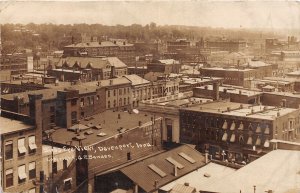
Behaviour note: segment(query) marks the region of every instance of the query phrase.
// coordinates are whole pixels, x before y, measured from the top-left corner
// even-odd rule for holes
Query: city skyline
[[[300,6],[299,2],[293,1],[266,1],[262,2],[252,1],[204,1],[200,2],[196,1],[177,1],[173,2],[167,1],[80,1],[73,2],[65,1],[58,1],[54,2],[48,1],[15,1],[11,2],[5,1],[0,3],[1,15],[0,23],[18,23],[23,24],[32,23],[75,24],[79,23],[111,25],[125,25],[138,24],[145,25],[153,22],[159,25],[178,25],[208,27],[235,28],[257,28],[280,29],[296,29],[300,28]]]

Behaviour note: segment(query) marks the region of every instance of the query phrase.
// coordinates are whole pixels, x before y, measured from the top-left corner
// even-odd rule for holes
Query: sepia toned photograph
[[[296,193],[300,193],[300,0],[270,0],[266,1],[252,0],[93,0],[0,0],[0,193]]]

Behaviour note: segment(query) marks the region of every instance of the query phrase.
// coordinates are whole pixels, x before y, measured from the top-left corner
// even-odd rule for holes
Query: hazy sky
[[[49,1],[14,1],[0,2],[0,23],[49,23],[60,24],[89,23],[87,24],[98,23],[108,25],[117,25],[115,24],[130,25],[134,23],[145,25],[153,21],[159,25],[172,24],[196,26],[209,26],[214,27],[237,28],[241,27],[248,28],[256,27],[261,28],[283,28],[287,29],[300,28],[300,1],[265,1],[261,2],[257,1],[201,1],[194,0],[192,1],[119,1],[79,1],[75,2]]]

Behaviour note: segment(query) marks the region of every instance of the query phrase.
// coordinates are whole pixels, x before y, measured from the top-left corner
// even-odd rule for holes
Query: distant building
[[[204,47],[215,49],[222,51],[236,52],[245,51],[247,45],[246,41],[242,40],[231,40],[219,38],[219,39],[212,40],[214,39],[209,39],[205,40],[205,45]]]
[[[122,61],[127,64],[127,65],[132,66],[134,65],[135,57],[135,49],[134,45],[129,43],[116,41],[110,42],[112,41],[106,41],[100,42],[91,42],[72,44],[64,47],[64,56],[68,56],[67,57],[71,56],[75,57],[77,56],[94,57],[104,56],[109,57],[117,57]]]
[[[180,68],[180,64],[179,61],[172,59],[166,59],[162,60],[152,60],[147,66],[148,72],[160,72],[166,74],[175,73],[179,73]]]
[[[33,58],[32,56],[22,52],[17,52],[10,54],[2,55],[0,59],[0,67],[1,71],[4,70],[9,70],[11,71],[11,75],[16,75],[23,74],[29,72],[33,70]]]
[[[178,39],[175,41],[168,41],[167,44],[167,51],[170,52],[176,52],[182,50],[184,50],[190,47],[190,42],[185,39]]]

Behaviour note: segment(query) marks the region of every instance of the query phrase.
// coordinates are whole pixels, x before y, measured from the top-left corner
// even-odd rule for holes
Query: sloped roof
[[[187,145],[183,145],[179,147],[157,155],[131,165],[121,169],[121,172],[124,174],[134,182],[138,184],[141,188],[147,192],[151,192],[156,189],[154,185],[156,180],[158,183],[158,188],[180,177],[205,165],[205,159],[200,152]],[[179,163],[184,166],[182,169],[178,169],[177,176],[174,176],[174,165],[165,159],[169,157],[170,157]],[[154,165],[165,174],[164,178],[148,166],[150,165]],[[194,163],[189,162],[189,161],[178,154],[183,152],[195,161]]]
[[[145,79],[140,77],[140,76],[133,74],[131,75],[124,75],[124,77],[128,79],[132,84],[134,86],[139,85],[151,83],[149,81]]]
[[[72,66],[76,63],[83,68],[86,68],[88,64],[93,68],[101,69],[104,68],[109,65],[110,66],[114,66],[117,68],[121,68],[126,67],[128,66],[116,57],[68,57],[60,60],[62,61],[58,63],[57,62],[57,66],[61,66],[66,62],[70,67]]]

